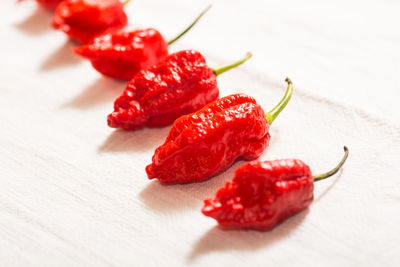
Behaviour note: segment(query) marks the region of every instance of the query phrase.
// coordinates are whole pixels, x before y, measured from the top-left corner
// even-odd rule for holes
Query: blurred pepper
[[[124,93],[114,102],[114,112],[108,116],[108,126],[115,128],[121,128],[125,130],[134,130],[144,126],[151,127],[157,127],[169,125],[176,119],[183,115],[196,111],[219,97],[219,91],[217,85],[216,76],[224,72],[245,62],[252,55],[249,54],[243,59],[233,64],[214,70],[207,66],[205,59],[199,52],[191,50],[185,50],[170,55],[162,61],[150,68],[141,71],[128,83]]]
[[[127,23],[127,17],[124,11],[124,4],[118,0],[64,0],[57,6],[53,20],[53,26],[58,29],[64,32],[72,38],[82,43],[86,43],[95,37],[103,34],[116,31],[124,27]]]
[[[233,228],[240,228],[262,230],[269,230],[289,217],[307,208],[313,200],[314,181],[318,181],[334,175],[341,167],[347,158],[348,154],[348,149],[344,146],[345,154],[339,165],[329,172],[320,175],[312,176],[309,166],[299,159],[285,159],[270,161],[258,161],[247,163],[242,166],[235,171],[235,175],[232,181],[227,182],[225,186],[218,190],[214,198],[205,200],[202,211],[205,215],[216,219],[221,226]]]
[[[152,159],[152,163],[145,168],[149,179],[157,178],[164,184],[197,182],[205,180],[227,169],[236,159],[252,160],[258,158],[269,144],[270,137],[269,130],[270,125],[290,100],[293,90],[292,82],[287,78],[288,87],[284,96],[277,106],[265,115],[263,110],[252,97],[242,94],[234,94],[215,101],[207,105],[197,112],[183,116],[175,121],[164,144],[157,148]]]
[[[130,32],[123,32],[110,33],[96,37],[87,44],[74,48],[73,51],[77,54],[91,61],[92,66],[99,72],[106,76],[117,79],[126,80],[132,79],[137,72],[143,69],[149,68],[161,60],[168,56],[168,46],[176,41],[192,28],[211,6],[210,6],[197,17],[195,21],[180,34],[172,40],[167,43],[162,36],[157,30],[152,28],[132,31]]]

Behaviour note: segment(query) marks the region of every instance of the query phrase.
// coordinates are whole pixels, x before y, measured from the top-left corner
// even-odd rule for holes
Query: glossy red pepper
[[[53,20],[53,26],[58,29],[64,32],[72,38],[82,43],[86,43],[95,37],[107,33],[116,31],[126,26],[127,22],[127,17],[124,11],[124,4],[119,0],[64,0],[57,6]]]
[[[37,3],[46,8],[51,9],[55,9],[58,4],[64,0],[36,0]],[[18,0],[18,2],[22,2],[24,0]]]
[[[169,125],[176,119],[182,115],[190,113],[199,109],[218,98],[219,92],[217,85],[216,76],[224,72],[245,62],[251,55],[233,64],[214,70],[207,66],[205,59],[199,52],[191,50],[185,50],[170,55],[162,61],[150,68],[141,71],[128,83],[124,93],[114,102],[114,112],[108,116],[108,126],[115,128],[121,128],[125,130],[134,130],[145,126],[150,127],[157,127]]]
[[[227,169],[236,159],[252,160],[259,157],[268,145],[270,138],[269,129],[270,125],[287,104],[291,97],[293,90],[292,82],[287,78],[288,86],[285,95],[278,105],[266,115],[261,107],[253,98],[243,94],[238,94],[227,96],[207,105],[195,113],[183,116],[175,121],[164,144],[157,148],[152,159],[152,163],[145,168],[149,179],[157,178],[163,183],[167,184],[197,182],[205,180]]]
[[[163,59],[168,56],[168,46],[177,40],[193,27],[197,22],[205,13],[210,7],[206,8],[187,29],[172,40],[167,43],[162,36],[157,30],[152,28],[125,32],[125,31],[101,35],[91,40],[88,44],[76,47],[72,50],[77,54],[91,61],[92,66],[99,72],[106,76],[117,79],[126,80],[132,79],[137,72],[143,69],[149,68]]]
[[[344,146],[345,154],[339,165],[329,172],[320,175],[312,176],[309,166],[299,159],[286,159],[262,162],[258,161],[247,163],[240,167],[235,171],[235,175],[232,181],[227,182],[225,186],[218,190],[214,198],[205,200],[202,211],[205,215],[216,219],[221,226],[232,228],[240,228],[262,230],[269,230],[289,217],[307,208],[313,202],[313,197],[314,181],[318,181],[333,175],[341,168],[348,156],[348,149]]]
[[[153,65],[163,59],[168,55],[168,46],[161,34],[156,29],[150,29],[131,31],[133,32],[125,32],[111,33],[104,35],[95,38],[86,45],[77,47],[73,49],[75,53],[90,60],[93,67],[98,71],[104,75],[112,78],[124,80],[132,79],[137,72]]]

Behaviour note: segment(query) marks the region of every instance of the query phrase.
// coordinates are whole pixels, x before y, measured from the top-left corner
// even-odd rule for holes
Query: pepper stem
[[[345,153],[342,159],[336,167],[330,171],[325,173],[313,176],[314,182],[322,180],[327,178],[337,173],[342,166],[345,162],[348,156],[349,152],[347,147],[345,145],[344,148]]]
[[[286,106],[287,104],[291,98],[293,91],[293,86],[292,81],[288,78],[286,78],[285,81],[287,82],[288,86],[286,90],[285,94],[279,103],[271,110],[266,114],[266,118],[269,124],[271,125],[272,123],[280,113]]]
[[[242,64],[252,57],[252,53],[251,52],[247,52],[246,56],[244,58],[233,63],[216,69],[213,69],[214,74],[217,76],[225,72]]]
[[[192,23],[181,33],[173,39],[168,42],[168,45],[170,45],[172,44],[179,39],[189,31],[200,19],[212,6],[213,5],[209,5],[206,9],[204,9]]]
[[[122,2],[123,5],[127,5],[131,0],[126,0]]]

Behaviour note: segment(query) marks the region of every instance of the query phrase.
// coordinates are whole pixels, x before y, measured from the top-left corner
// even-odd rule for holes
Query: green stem
[[[325,173],[313,176],[314,180],[314,182],[317,181],[319,181],[327,178],[337,173],[342,166],[345,162],[348,156],[349,152],[347,147],[345,145],[344,148],[345,153],[342,159],[336,167],[330,171]]]
[[[124,2],[123,0],[123,5],[127,5],[131,0],[125,0]]]
[[[205,10],[203,10],[193,22],[193,23],[188,26],[184,31],[174,38],[168,42],[168,45],[170,45],[172,44],[179,39],[189,31],[200,19],[212,6],[213,5],[209,5]]]
[[[217,76],[225,72],[242,64],[252,57],[252,53],[251,52],[247,52],[246,56],[242,59],[233,63],[219,68],[213,69],[214,74]]]
[[[266,114],[266,118],[269,124],[271,125],[272,123],[280,113],[286,106],[289,101],[291,98],[293,91],[293,85],[290,79],[286,77],[285,81],[287,82],[288,86],[284,96],[278,104],[271,110]]]

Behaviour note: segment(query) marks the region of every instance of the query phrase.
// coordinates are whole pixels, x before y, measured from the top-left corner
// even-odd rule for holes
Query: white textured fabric
[[[249,49],[255,56],[243,66],[218,77],[221,96],[237,92],[251,94],[268,111],[284,94],[284,78],[289,75],[295,86],[294,98],[271,127],[271,144],[261,159],[296,157],[308,162],[314,173],[324,172],[334,166],[343,154],[343,144],[350,148],[349,158],[340,174],[315,185],[315,200],[308,210],[293,217],[269,232],[243,231],[224,231],[218,228],[215,221],[201,214],[202,200],[213,195],[243,162],[238,162],[224,173],[204,183],[170,186],[163,186],[147,179],[144,168],[150,161],[155,148],[162,143],[170,127],[132,132],[115,131],[106,126],[106,115],[112,111],[112,102],[124,88],[124,83],[101,77],[86,61],[80,59],[69,51],[73,44],[61,33],[50,29],[51,14],[37,8],[33,0],[18,4],[3,0],[0,4],[0,121],[0,266],[317,266],[400,266],[400,180],[399,176],[400,136],[399,112],[400,36],[399,1],[313,1],[214,1],[214,6],[195,28],[171,48],[171,52],[189,48],[202,51],[212,67],[241,58]],[[210,1],[147,0],[133,1],[126,7],[132,28],[157,27],[168,40],[184,28]]]

